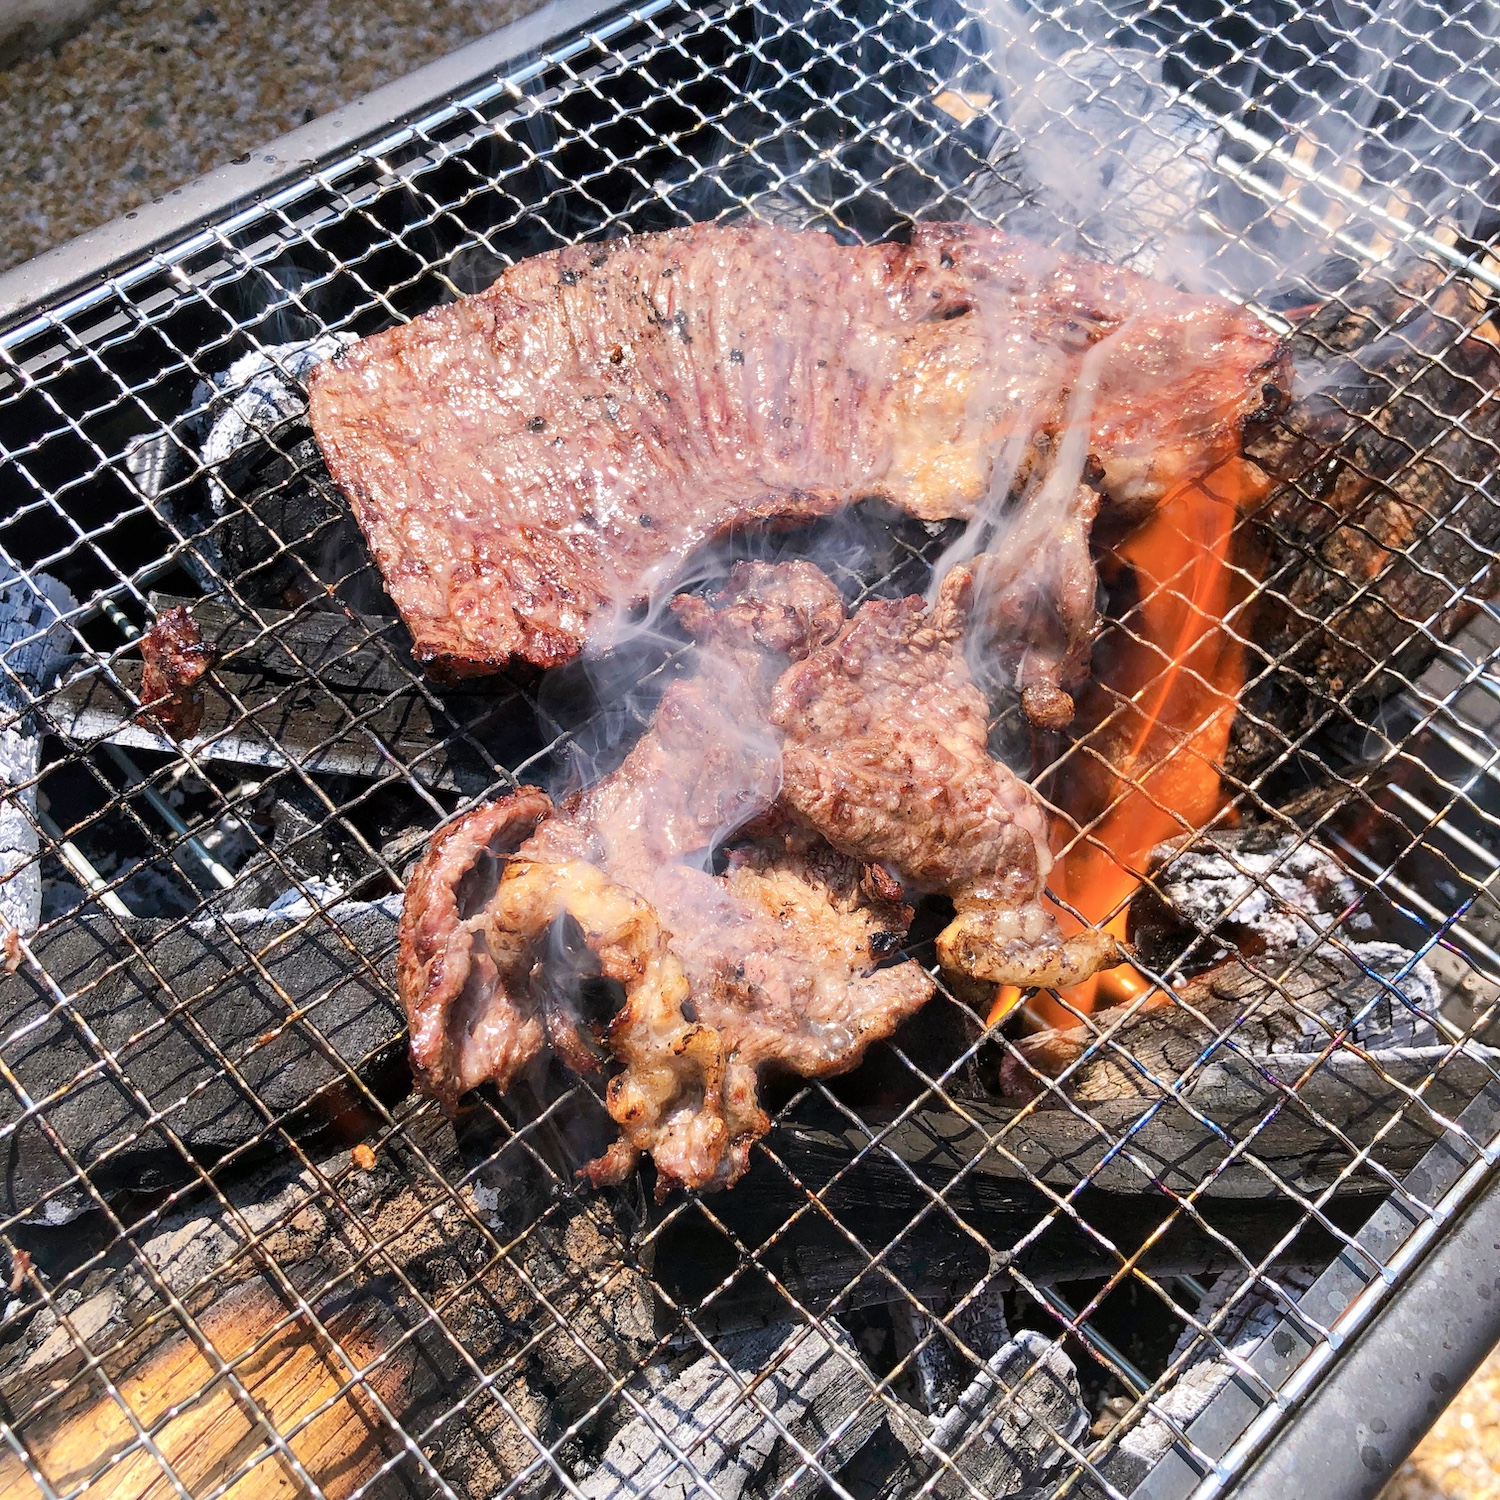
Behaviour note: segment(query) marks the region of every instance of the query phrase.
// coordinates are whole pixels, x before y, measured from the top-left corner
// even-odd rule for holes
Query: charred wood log
[[[100,916],[71,919],[34,941],[45,978],[29,965],[0,983],[0,1028],[11,1085],[0,1098],[0,1129],[7,1140],[0,1191],[6,1212],[63,1219],[87,1202],[65,1150],[101,1191],[157,1188],[192,1178],[195,1164],[262,1141],[274,1149],[283,1130],[315,1137],[360,1103],[362,1079],[405,1089],[404,1018],[392,997],[396,903],[344,903],[326,917],[294,910],[177,922],[119,921]]]
[[[1444,1060],[1447,1050],[1434,1024],[1441,1000],[1435,979],[1413,954],[1391,943],[1362,943],[1273,954],[1255,966],[1235,957],[1143,1006],[1123,1006],[1098,1012],[1074,1028],[1046,1030],[1021,1041],[1002,1066],[1001,1091],[1012,1097],[1064,1096],[1082,1102],[1162,1098],[1194,1067],[1209,1090],[1227,1099],[1244,1090],[1272,1105],[1277,1079],[1290,1085],[1317,1062],[1317,1072],[1299,1086],[1294,1110],[1323,1110],[1342,1088],[1384,1100],[1393,1114],[1401,1105],[1400,1080],[1415,1085]],[[1496,1056],[1492,1049],[1470,1046],[1442,1067],[1451,1086],[1462,1075],[1477,1095]],[[1335,1049],[1318,1064],[1323,1049]],[[1332,1115],[1342,1123],[1346,1110]]]
[[[1264,580],[1241,635],[1249,643],[1246,690],[1226,758],[1230,773],[1251,780],[1302,734],[1333,719],[1367,719],[1370,708],[1417,676],[1442,640],[1450,638],[1493,590],[1492,556],[1500,535],[1500,506],[1487,485],[1500,453],[1500,350],[1483,331],[1488,309],[1472,284],[1420,262],[1399,278],[1378,274],[1328,302],[1297,329],[1290,340],[1303,394],[1277,426],[1252,440],[1248,451],[1278,485],[1252,522]]]

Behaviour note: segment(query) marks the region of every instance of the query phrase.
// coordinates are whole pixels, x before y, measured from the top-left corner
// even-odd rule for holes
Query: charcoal
[[[1388,1110],[1399,1107],[1399,1089],[1386,1090],[1382,1067],[1421,1078],[1441,1063],[1446,1047],[1433,1022],[1442,1004],[1437,979],[1415,955],[1393,943],[1363,942],[1269,954],[1258,963],[1232,957],[1145,1006],[1104,1009],[1076,1027],[1041,1032],[1020,1042],[1002,1070],[1002,1089],[1015,1098],[1047,1096],[1093,1102],[1163,1097],[1184,1074],[1206,1059],[1189,1091],[1195,1099],[1207,1091],[1230,1099],[1243,1089],[1270,1105],[1274,1094],[1260,1081],[1267,1073],[1296,1081],[1326,1047],[1339,1044],[1314,1078],[1301,1086],[1299,1107],[1314,1107],[1320,1078],[1332,1104],[1338,1083],[1386,1097]],[[1471,1044],[1463,1056],[1476,1082],[1498,1053]],[[1045,1082],[1061,1078],[1063,1088],[1054,1094]],[[1380,1054],[1380,1062],[1364,1061],[1359,1052]]]
[[[192,610],[205,643],[217,654],[217,666],[205,681],[204,720],[189,744],[195,756],[207,760],[382,780],[405,768],[416,783],[478,796],[499,780],[498,765],[525,756],[535,732],[505,685],[456,687],[440,696],[409,667],[405,635],[395,620],[307,608],[291,613],[263,609],[257,618],[213,601],[196,601]],[[92,666],[67,679],[46,705],[50,728],[62,737],[86,744],[101,740],[176,755],[179,748],[150,723],[138,723],[128,694],[141,695],[140,662],[120,659],[106,672]],[[182,602],[153,594],[158,611]]]
[[[823,1482],[817,1469],[801,1461],[782,1436],[777,1424],[818,1459],[821,1468],[833,1474],[864,1444],[882,1418],[882,1405],[871,1398],[874,1381],[862,1373],[857,1351],[839,1326],[827,1320],[821,1330],[781,1324],[725,1340],[643,1401],[643,1410],[613,1437],[598,1468],[579,1487],[584,1500],[626,1500],[631,1497],[695,1500],[707,1489],[722,1500],[773,1494],[795,1500],[818,1492]],[[684,1454],[690,1469],[674,1457],[669,1444]],[[753,1381],[753,1398],[743,1389]]]
[[[0,566],[0,786],[19,788],[0,799],[0,927],[30,933],[40,921],[42,896],[34,782],[40,766],[41,738],[33,715],[23,713],[29,698],[50,683],[68,643],[68,631],[57,619],[76,603],[65,586],[44,574],[33,579]]]
[[[241,812],[254,831],[255,851],[235,869],[235,884],[215,899],[216,908],[228,912],[251,911],[297,901],[303,889],[314,893],[327,906],[342,892],[353,891],[375,868],[369,855],[316,793],[299,779],[281,773],[246,794]]]
[[[294,910],[172,923],[75,916],[35,939],[36,960],[70,1000],[64,1006],[29,965],[0,983],[0,1050],[14,1082],[0,1097],[0,1117],[8,1137],[0,1195],[5,1211],[57,1222],[87,1205],[64,1150],[102,1191],[151,1189],[191,1179],[195,1164],[263,1140],[269,1150],[280,1143],[277,1126],[315,1138],[360,1101],[355,1076],[378,1081],[394,1063],[400,1088],[404,1018],[392,997],[397,900],[336,906],[326,918]],[[231,1076],[216,1052],[235,1064]]]
[[[1276,1326],[1287,1309],[1262,1282],[1251,1282],[1242,1270],[1219,1275],[1194,1315],[1201,1324],[1217,1323],[1207,1336],[1190,1326],[1184,1330],[1172,1354],[1173,1363],[1187,1355],[1189,1361],[1142,1421],[1125,1433],[1120,1442],[1119,1451],[1135,1462],[1136,1473],[1143,1477],[1175,1440],[1175,1430],[1184,1431],[1236,1374],[1240,1365]],[[1289,1267],[1278,1270],[1275,1280],[1294,1297],[1307,1290],[1316,1274],[1302,1267]]]
[[[535,1462],[534,1433],[569,1457],[564,1428],[593,1413],[644,1356],[650,1344],[649,1294],[591,1199],[564,1200],[525,1226],[502,1258],[492,1260],[485,1225],[490,1175],[451,1189],[470,1175],[451,1128],[436,1109],[406,1114],[399,1134],[378,1143],[372,1166],[359,1166],[348,1150],[215,1173],[215,1191],[131,1218],[129,1241],[97,1235],[88,1220],[61,1230],[23,1225],[13,1229],[49,1299],[25,1281],[0,1326],[0,1402],[49,1457],[61,1451],[60,1436],[79,1432],[96,1406],[70,1399],[57,1422],[54,1381],[75,1380],[82,1355],[59,1313],[126,1388],[143,1392],[162,1373],[161,1289],[179,1298],[227,1353],[294,1313],[301,1296],[407,1431],[425,1431],[424,1451],[458,1494],[494,1494]],[[429,1495],[433,1486],[407,1457],[382,1476],[377,1465],[401,1452],[392,1430],[358,1393],[339,1408],[358,1441],[341,1453],[298,1438],[298,1451],[332,1494]],[[279,1394],[270,1361],[250,1360],[241,1370],[284,1432],[329,1399],[321,1374]],[[276,1358],[307,1374],[306,1345],[323,1337],[294,1316],[288,1338],[271,1341]],[[232,1473],[244,1450],[234,1454],[194,1486],[205,1492]],[[481,1363],[486,1391],[503,1399],[508,1411],[477,1392],[471,1359]],[[193,1427],[197,1391],[184,1392],[189,1413],[166,1437]],[[96,1462],[114,1447],[112,1427],[88,1455]],[[264,1270],[268,1263],[295,1289],[289,1297]],[[173,1319],[166,1319],[167,1347],[180,1348]],[[433,1320],[425,1297],[441,1302],[443,1321]]]
[[[1005,1498],[1037,1489],[1067,1456],[1064,1444],[1077,1444],[1090,1426],[1073,1365],[1062,1351],[1038,1333],[1024,1329],[993,1355],[949,1409],[933,1423],[927,1446],[953,1458],[952,1467],[942,1467],[926,1447],[917,1450],[884,1490],[882,1500],[895,1500],[920,1488],[930,1474],[937,1474],[929,1492],[946,1498],[981,1494]]]
[[[1241,781],[1257,777],[1295,741],[1317,727],[1367,722],[1377,704],[1416,679],[1443,641],[1452,637],[1494,590],[1493,553],[1500,540],[1500,502],[1490,490],[1500,444],[1500,348],[1479,330],[1488,313],[1476,288],[1418,262],[1399,277],[1380,272],[1331,299],[1296,330],[1290,340],[1302,393],[1278,425],[1257,435],[1246,449],[1277,485],[1252,518],[1253,544],[1245,561],[1265,579],[1238,634],[1247,641],[1247,682],[1226,755],[1227,770]]]
[[[1191,835],[1159,845],[1148,857],[1146,883],[1131,903],[1126,936],[1147,966],[1158,970],[1187,961],[1187,967],[1201,969],[1237,953],[1247,956],[1294,950],[1333,934],[1358,943],[1376,937],[1375,919],[1361,907],[1363,890],[1331,852],[1293,827],[1267,822]]]

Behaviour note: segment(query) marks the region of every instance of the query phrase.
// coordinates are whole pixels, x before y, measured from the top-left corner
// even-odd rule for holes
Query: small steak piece
[[[310,419],[332,475],[350,501],[421,660],[460,674],[496,670],[517,658],[546,668],[609,642],[628,611],[668,585],[684,560],[704,542],[746,523],[798,524],[865,497],[881,497],[921,518],[967,517],[988,494],[997,461],[1021,479],[1049,463],[1069,422],[1077,385],[1107,501],[1134,514],[1149,510],[1167,489],[1239,452],[1245,420],[1281,404],[1285,373],[1276,338],[1252,316],[1222,300],[1185,295],[1126,272],[969,225],[921,224],[908,245],[842,246],[828,236],[747,224],[702,226],[563,249],[519,262],[486,291],[363,341],[310,376]]]
[[[946,969],[985,982],[1026,986],[1071,985],[1117,960],[1113,939],[1091,928],[1065,940],[1041,900],[1050,860],[1045,814],[1033,791],[988,752],[985,703],[968,670],[960,644],[973,590],[972,574],[961,567],[951,570],[930,613],[917,597],[866,602],[834,641],[790,668],[774,689],[771,718],[784,734],[782,803],[839,850],[853,859],[884,867],[913,892],[946,892],[954,901],[957,916],[938,938],[938,956]]]
[[[882,967],[903,942],[912,914],[888,880],[777,815],[778,737],[766,718],[772,685],[789,663],[835,637],[845,617],[838,591],[817,568],[739,564],[719,597],[678,600],[676,612],[699,643],[698,671],[666,690],[652,726],[615,771],[557,808],[531,788],[471,814],[435,842],[407,890],[400,993],[410,1015],[417,1076],[423,1087],[448,1102],[489,1076],[503,1089],[547,1043],[579,1073],[614,1065],[605,1100],[621,1138],[583,1172],[596,1184],[621,1181],[644,1152],[654,1158],[662,1194],[676,1182],[703,1189],[731,1185],[747,1169],[750,1147],[770,1124],[757,1098],[762,1068],[819,1076],[845,1071],[931,997],[933,980],[912,961]],[[608,1015],[594,1003],[600,981],[617,986],[620,1004]]]
[[[190,738],[200,728],[204,710],[204,694],[199,682],[213,664],[214,652],[202,642],[199,630],[187,606],[175,606],[162,612],[153,626],[142,637],[140,643],[144,665],[141,690],[143,718],[159,724],[164,731],[175,738]]]
[[[1044,495],[1030,502],[973,563],[975,635],[968,656],[983,662],[985,675],[1017,690],[1026,717],[1040,729],[1061,729],[1073,720],[1075,705],[1070,692],[1087,678],[1092,647],[1101,627],[1096,602],[1098,579],[1090,549],[1090,534],[1099,503],[1097,493],[1081,484],[1063,506],[1050,505]]]

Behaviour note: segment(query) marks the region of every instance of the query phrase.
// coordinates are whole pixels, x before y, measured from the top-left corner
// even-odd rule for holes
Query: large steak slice
[[[1273,333],[1230,302],[1179,293],[1134,274],[968,225],[921,225],[908,245],[843,246],[822,233],[708,225],[564,249],[519,262],[486,291],[359,343],[312,376],[311,420],[333,476],[348,496],[421,659],[462,673],[496,669],[517,658],[546,667],[607,644],[629,612],[666,587],[694,548],[745,523],[795,524],[865,497],[881,497],[923,519],[968,517],[992,489],[1013,490],[1060,451],[1093,454],[1090,472],[1108,502],[1137,512],[1239,449],[1243,421],[1284,396],[1285,365]],[[1087,445],[1061,443],[1068,425],[1087,424]]]

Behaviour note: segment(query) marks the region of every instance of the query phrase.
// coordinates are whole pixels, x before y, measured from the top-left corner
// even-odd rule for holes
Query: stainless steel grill
[[[423,75],[427,92],[338,150],[272,149],[251,198],[172,210],[11,279],[0,376],[3,863],[12,973],[0,987],[1,1238],[11,1284],[0,1327],[0,1468],[41,1494],[362,1494],[1207,1495],[1268,1482],[1297,1408],[1379,1339],[1402,1295],[1479,1225],[1500,1136],[1497,1059],[1500,622],[1475,509],[1496,506],[1485,465],[1453,459],[1454,435],[1499,460],[1463,350],[1497,338],[1495,17],[1488,7],[1063,4],[989,12],[960,0],[650,4],[570,20],[567,34],[521,55],[516,37]],[[1169,986],[1229,909],[1298,910],[1279,877],[1310,839],[1338,860],[1348,894],[1264,973],[1283,992],[1308,950],[1344,953],[1369,982],[1344,1022],[1297,1052],[1267,1056],[1230,1025],[1169,1076],[1113,1021],[1030,1106],[1000,1098],[994,1078],[1016,1043],[949,992],[849,1079],[785,1088],[750,1177],[729,1195],[581,1193],[571,1181],[605,1119],[596,1095],[557,1071],[522,1099],[479,1094],[450,1119],[409,1090],[392,968],[402,877],[440,823],[507,785],[590,773],[649,711],[678,654],[654,639],[588,671],[443,689],[423,676],[309,436],[298,393],[312,357],[489,282],[507,263],[560,243],[742,213],[874,239],[926,217],[975,217],[1230,294],[1285,330],[1313,306],[1360,309],[1369,290],[1406,300],[1378,337],[1379,399],[1326,392],[1353,469],[1374,463],[1362,439],[1403,399],[1430,417],[1376,491],[1423,463],[1443,476],[1400,547],[1363,511],[1350,523],[1384,558],[1370,575],[1339,572],[1314,527],[1287,533],[1273,566],[1236,553],[1254,745],[1233,764],[1216,830],[1262,821],[1286,834],[1271,860],[1236,856],[1218,908],[1141,964]],[[854,599],[921,589],[952,533],[857,513],[808,541]],[[143,712],[139,634],[182,600],[218,649],[199,730],[179,743]],[[1156,1087],[1089,1103],[1065,1086],[1101,1058]],[[1350,1438],[1374,1481],[1405,1451],[1382,1427]],[[1092,744],[1060,743],[1036,783],[1057,798]],[[1330,684],[1307,653],[1328,628],[1357,664]],[[1270,594],[1291,621],[1271,644],[1251,624]],[[1276,509],[1239,520],[1242,542],[1284,524]],[[1116,600],[1111,633],[1139,634],[1139,606]],[[1297,589],[1321,568],[1337,613]],[[1378,618],[1380,653],[1348,622]],[[1366,928],[1401,956],[1375,965]]]

